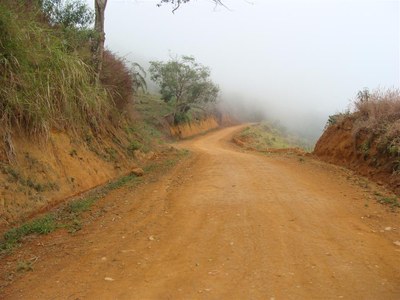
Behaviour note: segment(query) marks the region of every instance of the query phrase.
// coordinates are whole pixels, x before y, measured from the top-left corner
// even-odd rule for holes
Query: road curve
[[[399,218],[375,204],[364,205],[365,191],[349,182],[337,169],[308,158],[301,159],[279,155],[268,156],[244,151],[231,144],[230,138],[239,127],[231,127],[180,143],[178,147],[189,148],[193,155],[160,179],[136,190],[116,191],[107,201],[115,203],[101,219],[75,236],[60,235],[47,243],[54,243],[56,252],[36,265],[34,272],[29,272],[4,290],[7,299],[323,299],[400,299],[400,248],[393,243],[399,232],[386,233],[375,229],[376,224],[362,217],[376,215],[383,223],[400,231]]]

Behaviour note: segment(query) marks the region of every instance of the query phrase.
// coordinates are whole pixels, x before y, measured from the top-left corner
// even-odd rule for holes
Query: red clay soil
[[[313,154],[314,154],[324,161],[346,167],[353,170],[359,174],[367,177],[375,181],[380,184],[384,184],[397,194],[400,195],[400,174],[393,172],[394,158],[378,149],[376,137],[371,137],[368,132],[362,131],[356,135],[353,134],[354,120],[350,117],[342,122],[330,126],[325,131],[316,144]]]

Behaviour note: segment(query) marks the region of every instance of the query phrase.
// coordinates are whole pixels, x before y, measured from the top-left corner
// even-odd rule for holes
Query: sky
[[[192,55],[201,63],[211,68],[212,78],[220,87],[223,101],[240,104],[241,109],[262,112],[272,120],[277,120],[292,129],[315,136],[320,134],[329,115],[345,110],[358,91],[366,87],[370,89],[400,87],[400,1],[340,0],[274,0],[226,0],[222,2],[229,8],[215,7],[212,0],[192,0],[173,13],[171,5],[156,6],[158,0],[108,0],[105,19],[106,45],[110,50],[146,66],[149,60],[168,60],[171,55]],[[92,5],[93,0],[86,0]]]

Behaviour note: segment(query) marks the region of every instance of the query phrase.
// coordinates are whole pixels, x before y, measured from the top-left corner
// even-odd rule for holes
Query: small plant
[[[364,157],[365,160],[369,155],[370,147],[370,141],[368,140],[361,144],[359,148]]]
[[[399,175],[400,173],[400,159],[396,159],[393,163],[393,173],[391,174],[395,175]]]
[[[345,112],[343,113],[339,113],[332,115],[331,114],[328,118],[327,124],[326,122],[325,129],[326,129],[333,125],[337,124],[343,121],[347,115],[348,116],[351,113],[349,112]]]
[[[117,157],[117,152],[114,148],[110,147],[104,149],[107,155],[106,158],[107,161],[116,161]]]
[[[396,208],[400,207],[400,204],[397,198],[395,197],[381,197],[378,201],[379,203],[391,206],[392,208]]]
[[[82,228],[82,223],[80,219],[78,218],[73,218],[73,219],[69,225],[67,226],[68,230],[68,232],[72,234],[76,232],[81,230]]]
[[[128,147],[128,151],[132,152],[136,150],[140,150],[141,149],[143,145],[138,141],[135,141],[135,140],[131,142]]]
[[[17,264],[16,271],[18,272],[22,272],[33,271],[33,265],[32,261],[18,261]]]
[[[87,198],[86,198],[71,202],[68,207],[68,211],[75,214],[83,212],[89,210],[90,208],[97,199],[96,197],[89,197]]]
[[[69,153],[70,156],[73,157],[77,156],[77,150],[76,149],[72,149]]]
[[[10,250],[20,243],[23,238],[31,234],[47,234],[55,230],[57,226],[55,218],[53,214],[48,214],[43,217],[35,219],[20,226],[21,227],[14,228],[6,232],[3,237],[3,241],[0,242],[0,252],[6,252]]]

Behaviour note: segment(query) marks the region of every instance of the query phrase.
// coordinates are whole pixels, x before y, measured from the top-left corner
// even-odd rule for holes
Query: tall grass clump
[[[46,134],[53,128],[78,130],[83,126],[89,125],[93,130],[99,130],[104,119],[111,107],[111,103],[105,89],[94,82],[94,75],[90,66],[82,60],[76,51],[72,51],[63,30],[54,28],[38,19],[39,9],[33,9],[27,10],[25,6],[15,4],[11,5],[9,1],[5,1],[0,4],[0,127],[5,130],[15,127],[29,134]]]

